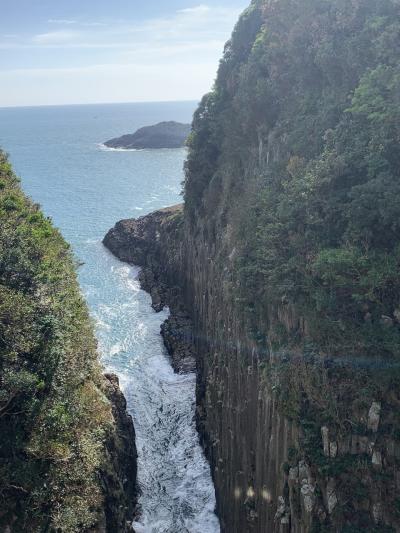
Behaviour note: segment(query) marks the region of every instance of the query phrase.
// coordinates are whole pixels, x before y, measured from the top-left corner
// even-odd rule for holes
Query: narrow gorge
[[[399,3],[393,0],[275,1],[254,0],[241,18],[227,44],[213,91],[204,97],[194,117],[187,162],[183,205],[159,211],[135,220],[122,220],[106,235],[104,243],[119,259],[142,266],[141,285],[150,292],[155,310],[169,305],[172,315],[162,330],[177,369],[197,363],[197,425],[216,487],[217,509],[222,531],[230,533],[257,532],[400,532],[400,429],[399,362],[400,330],[399,237],[400,45]]]
[[[400,533],[400,0],[251,0],[226,44],[213,88],[197,105],[186,147],[181,148],[195,103],[179,102],[0,109],[0,137],[23,181],[23,189],[6,154],[0,150],[0,533],[329,533]],[[122,131],[140,131],[147,122],[170,132],[172,117],[185,131],[175,143],[127,144],[129,151],[114,142]],[[176,11],[174,20],[209,13],[208,5]],[[183,198],[179,195],[184,163]],[[113,137],[110,147],[100,143]]]

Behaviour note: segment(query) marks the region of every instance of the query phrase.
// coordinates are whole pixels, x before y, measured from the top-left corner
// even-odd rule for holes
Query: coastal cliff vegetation
[[[0,488],[0,530],[15,532],[57,531],[70,533],[88,531],[101,526],[110,531],[125,531],[126,509],[134,504],[126,502],[124,482],[118,480],[118,450],[123,444],[122,436],[117,434],[117,413],[113,412],[109,398],[111,386],[102,375],[96,352],[96,343],[88,310],[80,292],[75,273],[76,262],[70,248],[39,207],[25,196],[5,154],[0,152]],[[124,449],[126,459],[134,446],[134,441]],[[116,511],[110,507],[114,496],[118,499]],[[134,470],[131,462],[131,474],[134,485]]]
[[[226,47],[213,90],[204,97],[194,117],[184,184],[188,279],[184,289],[192,292],[198,361],[198,425],[214,470],[219,511],[225,531],[399,531],[398,496],[400,309],[400,149],[400,5],[394,0],[254,0],[240,19]]]
[[[400,210],[400,24],[398,3],[391,0],[309,0],[305,1],[283,0],[278,2],[254,1],[240,19],[226,48],[214,90],[204,97],[194,117],[185,185],[186,217],[193,222],[199,216],[206,219],[209,232],[234,231],[229,243],[234,252],[233,284],[238,294],[238,305],[245,307],[251,323],[254,316],[268,316],[270,307],[291,309],[302,318],[302,327],[288,329],[271,317],[268,338],[277,346],[313,345],[317,351],[332,355],[400,356],[400,247],[399,232]]]

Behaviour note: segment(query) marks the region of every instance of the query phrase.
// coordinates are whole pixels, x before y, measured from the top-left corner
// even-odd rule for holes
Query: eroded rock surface
[[[119,381],[117,376],[113,374],[104,374],[106,394],[112,405],[113,416],[115,423],[115,430],[106,443],[109,463],[101,474],[105,490],[105,524],[107,533],[134,533],[131,523],[134,517],[137,502],[138,490],[136,482],[137,478],[137,453],[135,441],[135,432],[132,418],[126,411],[127,406],[125,397],[119,387]]]
[[[181,232],[182,224],[182,213],[183,205],[178,205],[160,210],[135,220],[131,219],[120,221],[108,232],[103,241],[106,247],[121,260],[142,267],[139,277],[141,287],[151,295],[154,311],[160,311],[166,306],[170,308],[171,315],[161,327],[161,333],[175,371],[180,372],[187,372],[194,371],[196,366],[193,347],[192,321],[184,305],[179,272],[183,261]]]

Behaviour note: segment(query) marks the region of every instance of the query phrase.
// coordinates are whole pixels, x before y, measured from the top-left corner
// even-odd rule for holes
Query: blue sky
[[[0,108],[5,106],[113,102],[179,100],[197,100],[211,87],[223,48],[240,13],[249,4],[247,0],[220,0],[200,2],[183,0],[0,0]]]

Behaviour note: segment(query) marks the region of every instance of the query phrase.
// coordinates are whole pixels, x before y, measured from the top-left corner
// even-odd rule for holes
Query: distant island
[[[191,130],[191,125],[180,123],[173,121],[159,123],[155,125],[141,128],[132,134],[128,134],[107,141],[103,144],[110,148],[137,149],[148,149],[179,148],[183,147],[188,136]]]

